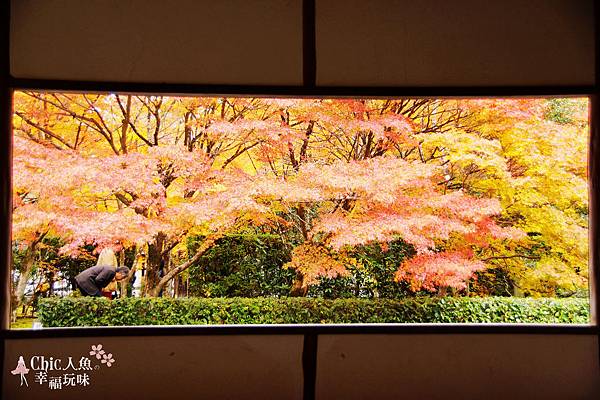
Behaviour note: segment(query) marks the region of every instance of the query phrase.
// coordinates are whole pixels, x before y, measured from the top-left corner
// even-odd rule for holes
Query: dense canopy
[[[414,100],[211,98],[19,92],[15,94],[14,143],[13,244],[30,255],[20,266],[20,281],[16,296],[21,297],[35,263],[35,254],[46,236],[59,237],[62,253],[77,257],[84,249],[130,251],[146,255],[144,295],[157,296],[173,278],[187,270],[222,237],[234,233],[266,233],[277,235],[291,250],[291,260],[281,267],[295,271],[291,295],[306,295],[309,288],[325,279],[344,277],[365,266],[355,251],[362,246],[379,245],[382,252],[394,251],[388,244],[400,241],[411,251],[395,266],[394,281],[414,292],[498,294],[495,285],[508,285],[505,295],[570,295],[587,288],[588,229],[587,156],[587,99],[562,99]],[[202,244],[191,252],[185,239],[201,234]]]

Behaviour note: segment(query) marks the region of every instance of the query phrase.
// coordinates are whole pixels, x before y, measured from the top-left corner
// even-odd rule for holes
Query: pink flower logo
[[[106,367],[111,367],[111,365],[115,362],[115,358],[114,360],[112,353],[107,353],[109,354],[104,354],[102,359],[101,362],[106,364],[108,366]]]
[[[88,353],[92,356],[96,356],[97,359],[101,359],[105,354],[105,350],[102,349],[102,344],[98,344],[97,346],[92,345],[91,348],[92,350]]]

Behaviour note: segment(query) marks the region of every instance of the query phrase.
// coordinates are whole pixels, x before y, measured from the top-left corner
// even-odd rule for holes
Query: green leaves
[[[381,299],[339,299],[331,300],[316,298],[182,298],[178,299],[164,298],[126,298],[110,301],[104,298],[89,298],[48,298],[40,300],[39,316],[44,327],[155,325],[269,324],[350,323],[575,323],[585,324],[590,322],[588,300],[577,298],[560,299],[508,298],[495,297],[485,298],[437,298],[423,297],[399,300]]]
[[[189,270],[189,279],[190,295],[205,297],[248,297],[271,296],[283,296],[288,295],[294,275],[293,271],[282,269],[282,265],[290,259],[290,249],[279,236],[266,234],[230,234],[218,240],[215,245],[202,256]],[[194,253],[205,238],[201,236],[190,236],[187,240],[187,245],[190,253]]]

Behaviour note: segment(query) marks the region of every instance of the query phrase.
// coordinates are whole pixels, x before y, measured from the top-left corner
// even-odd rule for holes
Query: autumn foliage
[[[473,291],[486,295],[486,284],[502,270],[513,286],[508,294],[555,294],[556,290],[576,291],[587,286],[587,121],[585,100],[370,100],[215,98],[182,98],[155,96],[15,93],[14,144],[13,242],[22,248],[31,250],[46,234],[61,237],[64,252],[75,256],[83,247],[129,249],[146,254],[144,293],[154,297],[223,236],[235,232],[266,232],[279,235],[293,248],[291,261],[283,266],[297,273],[291,294],[302,295],[320,280],[349,275],[349,267],[362,268],[352,251],[360,246],[401,240],[414,249],[413,255],[397,265],[396,281],[414,291]],[[186,254],[185,237],[201,234],[206,239],[194,254]]]

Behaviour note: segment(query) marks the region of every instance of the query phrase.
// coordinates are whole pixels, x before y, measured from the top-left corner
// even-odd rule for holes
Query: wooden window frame
[[[314,398],[316,373],[318,336],[324,334],[550,334],[596,335],[600,343],[600,329],[598,323],[600,303],[597,287],[600,283],[600,252],[597,248],[600,237],[600,144],[599,39],[595,39],[595,84],[586,86],[498,86],[476,87],[329,87],[316,85],[317,62],[316,53],[315,0],[303,0],[303,85],[294,86],[171,84],[153,83],[78,81],[14,78],[10,73],[10,1],[3,1],[0,7],[2,51],[0,57],[0,184],[1,188],[0,207],[0,317],[0,359],[3,365],[5,341],[9,339],[29,339],[110,336],[137,337],[142,336],[220,335],[303,335],[304,398]],[[533,97],[556,96],[587,96],[590,100],[589,185],[590,205],[589,266],[591,325],[548,325],[448,324],[306,325],[150,327],[57,328],[37,330],[9,330],[10,306],[11,208],[12,152],[12,99],[15,90],[30,90],[76,92],[118,92],[148,94],[180,94],[249,96],[253,95],[277,97],[283,96],[304,97],[442,97]],[[595,14],[595,31],[598,32],[599,7],[596,1]]]

